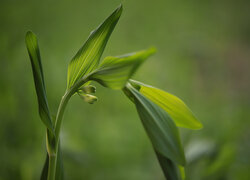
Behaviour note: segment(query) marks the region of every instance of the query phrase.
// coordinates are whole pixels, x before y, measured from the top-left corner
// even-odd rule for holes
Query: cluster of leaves
[[[26,44],[30,56],[36,89],[38,100],[40,117],[47,128],[47,150],[48,156],[43,171],[41,179],[63,179],[62,163],[59,157],[60,155],[59,135],[63,111],[68,101],[72,95],[77,94],[87,102],[93,104],[98,98],[92,95],[96,90],[95,86],[90,85],[91,81],[95,81],[106,87],[113,89],[121,89],[126,95],[135,105],[142,123],[151,141],[156,154],[166,178],[170,180],[184,179],[184,167],[186,162],[183,148],[180,140],[180,136],[177,127],[181,127],[193,129],[200,129],[202,125],[184,103],[180,99],[173,95],[153,87],[131,79],[131,78],[141,64],[150,56],[155,53],[155,48],[151,48],[137,52],[115,57],[111,56],[105,58],[100,62],[101,57],[109,38],[121,15],[123,6],[119,6],[96,30],[92,31],[87,40],[70,62],[68,67],[67,86],[66,92],[61,101],[55,122],[53,122],[50,114],[47,100],[41,60],[36,36],[32,32],[28,32],[26,36]],[[49,159],[54,156],[56,157],[56,174],[50,178],[51,165]]]

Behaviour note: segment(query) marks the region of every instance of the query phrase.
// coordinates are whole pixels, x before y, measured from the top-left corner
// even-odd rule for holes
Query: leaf
[[[179,166],[175,163],[169,159],[165,157],[159,153],[155,150],[155,152],[157,156],[159,162],[165,177],[168,180],[183,180],[185,179],[185,175],[184,168],[181,166]]]
[[[102,54],[109,38],[113,30],[119,19],[122,12],[122,4],[99,26],[96,30],[92,31],[90,35],[87,40],[74,57],[71,61],[68,67],[67,87],[68,89],[74,85],[76,81],[77,81],[85,75],[89,73],[95,69],[98,65]]]
[[[145,129],[152,143],[155,150],[162,155],[167,158],[181,165],[185,165],[185,158],[182,146],[181,144],[178,130],[175,124],[165,111],[161,108],[149,100],[134,88],[128,83],[123,91],[127,91],[125,95],[132,97],[137,109],[139,115]]]
[[[43,168],[41,175],[40,180],[47,180],[48,172],[49,162],[49,158],[48,153],[47,153],[45,162]]]
[[[145,50],[120,56],[114,57],[110,56],[105,58],[98,68],[90,77],[91,80],[94,80],[98,82],[104,86],[107,87],[114,89],[119,89],[123,88],[128,80],[136,71],[141,64],[151,55],[155,53],[156,49],[155,48],[151,48],[146,50]]]
[[[175,96],[162,90],[156,88],[148,85],[146,85],[140,82],[132,80],[130,80],[130,83],[141,93],[150,100],[158,105],[162,108],[169,114],[176,124],[177,126],[186,128],[195,129],[199,129],[203,127],[200,121],[194,116],[192,112],[182,100]]]
[[[33,74],[35,85],[38,102],[39,108],[39,112],[41,119],[48,129],[52,132],[53,132],[53,127],[50,114],[48,105],[46,92],[44,80],[43,71],[41,61],[40,53],[37,39],[34,33],[28,31],[26,35],[26,44],[29,55],[31,62]]]
[[[55,180],[63,180],[64,178],[63,163],[62,159],[62,155],[60,145],[59,143],[58,152],[57,163],[56,167],[56,171]],[[47,152],[46,158],[43,169],[41,175],[40,180],[47,180],[48,173],[49,163],[49,156]]]

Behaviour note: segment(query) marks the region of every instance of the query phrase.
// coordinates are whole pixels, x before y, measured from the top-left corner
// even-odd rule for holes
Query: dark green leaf
[[[38,42],[36,37],[35,34],[29,31],[26,35],[26,44],[29,55],[31,62],[34,80],[35,84],[39,107],[39,112],[41,119],[48,129],[52,132],[53,132],[53,127],[49,110],[46,93],[44,79],[41,61],[40,53],[38,45]]]
[[[49,157],[47,153],[46,158],[43,168],[42,173],[40,179],[41,180],[47,180],[48,173],[49,161]]]
[[[96,30],[92,31],[90,35],[87,40],[71,61],[68,67],[67,89],[74,85],[76,81],[77,81],[85,75],[89,73],[95,69],[98,65],[102,54],[109,38],[113,30],[119,19],[122,12],[122,7],[121,5],[99,26]]]
[[[165,177],[168,180],[181,180],[185,179],[185,175],[184,168],[181,166],[179,166],[175,163],[169,159],[165,157],[156,151],[155,151],[159,162],[160,164]]]
[[[128,80],[136,71],[141,64],[151,55],[155,53],[155,48],[150,48],[150,49],[137,52],[124,55],[115,57],[106,57],[100,65],[98,69],[90,76],[90,79],[94,80],[98,82],[104,86],[107,87],[114,89],[119,89],[123,88]]]
[[[123,91],[129,91],[125,94],[131,97],[135,104],[139,115],[146,131],[156,151],[163,155],[165,157],[181,165],[185,165],[185,158],[182,146],[181,144],[178,130],[175,124],[165,111],[161,108],[149,100],[134,88],[128,83]]]
[[[182,100],[175,96],[162,90],[156,88],[139,82],[138,81],[130,80],[130,83],[141,93],[153,102],[160,106],[162,108],[169,114],[176,124],[177,126],[187,128],[194,129],[198,129],[202,128],[202,125],[200,121],[194,116],[192,112],[186,105]]]

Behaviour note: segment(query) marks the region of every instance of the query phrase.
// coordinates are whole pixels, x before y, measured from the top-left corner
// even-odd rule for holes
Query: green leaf
[[[48,172],[49,162],[49,158],[48,153],[47,153],[45,162],[43,168],[41,175],[40,180],[47,180]]]
[[[45,87],[43,72],[41,61],[40,53],[38,45],[38,42],[36,37],[35,34],[29,31],[26,35],[26,44],[29,55],[31,62],[33,74],[35,85],[36,91],[39,107],[39,112],[41,119],[48,129],[52,132],[53,132],[53,127],[49,110],[48,104]]]
[[[102,54],[109,38],[113,30],[119,19],[122,12],[122,5],[120,5],[99,27],[95,30],[91,32],[91,33],[87,40],[74,57],[71,61],[68,67],[67,87],[68,89],[71,87],[80,79],[85,75],[89,73],[95,69],[98,65]]]
[[[194,116],[192,112],[182,100],[175,96],[162,90],[156,88],[148,85],[146,85],[140,82],[132,80],[130,80],[130,83],[141,93],[153,102],[160,106],[162,108],[169,114],[176,124],[177,126],[186,128],[195,129],[199,129],[203,127],[200,121]]]
[[[141,64],[151,55],[155,53],[155,48],[152,48],[145,50],[120,56],[114,57],[110,56],[105,58],[98,68],[90,77],[91,80],[94,80],[98,82],[104,86],[107,87],[114,89],[119,89],[123,88],[128,80],[136,71]]]
[[[63,180],[64,178],[63,163],[62,159],[62,155],[60,145],[59,143],[58,151],[57,155],[58,155],[57,159],[56,170],[55,180]],[[40,180],[47,180],[48,173],[49,163],[49,157],[48,153],[47,153],[45,162],[43,168],[41,175]]]
[[[185,179],[185,175],[184,168],[183,166],[179,166],[175,163],[169,159],[165,157],[159,153],[155,150],[155,152],[157,156],[159,162],[165,177],[168,180],[183,180]]]
[[[152,143],[155,150],[162,155],[167,158],[181,165],[185,165],[185,158],[183,149],[181,144],[178,130],[175,124],[165,111],[161,108],[149,100],[143,95],[134,88],[128,83],[127,84],[124,90],[126,95],[133,99],[134,104],[135,103],[138,113],[146,131]]]

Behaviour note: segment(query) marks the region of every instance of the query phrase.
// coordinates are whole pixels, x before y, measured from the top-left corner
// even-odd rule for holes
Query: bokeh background
[[[188,161],[186,172],[187,180],[250,180],[250,174],[250,109],[250,14],[249,10],[250,0],[217,0],[203,1],[197,0],[185,1],[163,0],[127,0],[122,2],[124,6],[123,14],[108,44],[103,57],[107,55],[118,55],[155,46],[158,50],[157,54],[150,58],[139,70],[134,78],[158,87],[176,95],[185,101],[204,125],[204,129],[197,131],[180,129]],[[55,115],[61,97],[66,87],[67,65],[93,29],[95,28],[120,4],[120,0],[65,0],[57,1],[45,0],[41,1],[33,0],[0,0],[0,162],[0,180],[25,180],[38,179],[45,159],[45,128],[39,118],[35,91],[30,63],[24,41],[26,31],[31,30],[37,34],[39,41],[50,108]],[[65,112],[61,137],[65,172],[66,179],[107,180],[164,180],[163,176],[155,156],[133,105],[120,91],[109,90],[96,84],[99,101],[93,105],[86,104],[77,95],[72,98]]]

